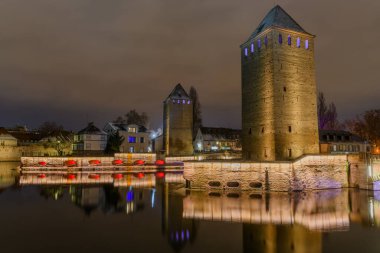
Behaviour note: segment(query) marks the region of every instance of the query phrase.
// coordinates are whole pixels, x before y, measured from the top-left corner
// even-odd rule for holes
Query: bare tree
[[[336,107],[334,103],[333,102],[331,103],[327,106],[326,100],[323,93],[319,92],[317,101],[318,117],[318,125],[319,129],[328,130],[338,130],[342,129],[342,126],[338,120],[338,115]]]
[[[196,87],[191,86],[190,90],[189,95],[192,100],[193,104],[193,139],[194,139],[197,133],[198,129],[202,126],[202,122],[201,107],[198,94],[196,89],[194,88]]]
[[[131,124],[135,124],[143,126],[148,127],[148,123],[149,123],[147,114],[144,112],[140,114],[134,109],[132,110],[131,110],[126,114],[123,116],[125,117],[119,116],[112,122],[116,123]]]

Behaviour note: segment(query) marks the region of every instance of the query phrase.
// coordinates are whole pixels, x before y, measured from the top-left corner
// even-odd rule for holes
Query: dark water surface
[[[174,252],[216,252],[220,253],[243,252],[312,252],[380,252],[380,201],[377,195],[369,192],[352,190],[338,190],[291,194],[285,193],[221,193],[217,192],[185,191],[181,175],[177,173],[155,174],[137,174],[123,175],[122,179],[113,180],[111,176],[102,175],[103,184],[88,184],[88,175],[77,176],[76,180],[83,183],[66,185],[60,183],[67,181],[66,175],[54,174],[41,179],[34,175],[19,175],[14,169],[18,163],[0,163],[0,252]]]

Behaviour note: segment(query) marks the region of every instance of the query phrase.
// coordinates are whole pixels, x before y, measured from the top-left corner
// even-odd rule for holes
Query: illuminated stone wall
[[[276,28],[270,28],[259,34],[253,39],[248,41],[241,46],[242,84],[242,135],[243,157],[248,160],[264,161],[291,160],[306,154],[319,154],[319,149],[317,115],[315,70],[314,61],[314,40],[312,35]],[[287,40],[288,36],[291,36],[291,46]],[[300,38],[300,47],[297,46],[297,38]],[[306,39],[308,43],[308,48],[304,48]],[[280,33],[282,37],[282,43],[279,42]],[[254,52],[250,49],[254,43]],[[259,49],[259,40],[261,45]]]
[[[337,155],[321,156],[323,155],[312,155],[305,156],[292,162],[236,162],[218,161],[212,162],[208,161],[190,162],[184,162],[184,177],[190,184],[190,188],[207,189],[240,190],[250,190],[291,191],[339,188],[353,186],[363,188],[367,188],[366,176],[364,168],[364,162],[355,156]],[[347,170],[347,160],[351,161],[351,172],[349,178]]]

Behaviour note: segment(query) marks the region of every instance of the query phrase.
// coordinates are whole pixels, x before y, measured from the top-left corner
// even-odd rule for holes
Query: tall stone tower
[[[291,160],[306,154],[314,154],[319,153],[319,146],[317,116],[315,68],[314,59],[314,36],[308,33],[277,4],[266,16],[246,42],[241,45],[242,87],[242,123],[243,133],[242,137],[243,157],[248,160],[271,161]]]
[[[193,154],[192,131],[193,125],[193,109],[192,100],[181,85],[182,84],[177,84],[176,86],[164,102],[164,113],[163,117],[164,127],[164,134],[163,132],[165,154],[168,156],[185,156]]]

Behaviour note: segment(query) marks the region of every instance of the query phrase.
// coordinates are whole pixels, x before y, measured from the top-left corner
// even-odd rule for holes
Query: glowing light
[[[247,56],[248,56],[248,48],[244,48],[244,55]]]
[[[251,46],[251,53],[254,53],[254,43],[252,43]]]
[[[257,41],[258,45],[259,50],[261,47],[261,40],[259,40]]]
[[[129,202],[133,201],[134,197],[134,195],[133,191],[128,191],[126,197],[126,201]]]
[[[298,36],[297,40],[296,44],[297,42],[297,48],[300,48],[301,44],[301,40]]]
[[[291,37],[292,36],[288,35],[288,45],[291,45]]]
[[[307,40],[305,40],[305,49],[309,49],[309,41]]]

